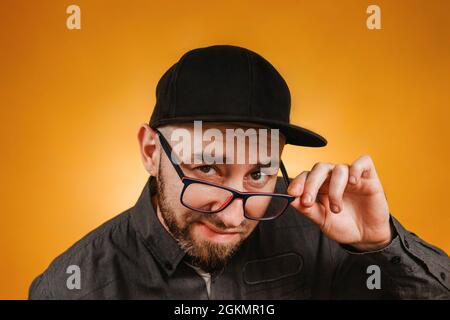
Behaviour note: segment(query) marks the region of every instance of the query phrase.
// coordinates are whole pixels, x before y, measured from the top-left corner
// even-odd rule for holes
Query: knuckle
[[[366,160],[364,161],[372,162],[372,160],[370,156],[371,155],[365,154],[363,155],[362,155],[361,159]]]
[[[322,162],[318,162],[314,164],[311,171],[312,171],[320,167],[321,163]]]
[[[329,166],[329,163],[323,162],[318,162],[314,164],[313,168],[318,168],[316,169],[325,167]]]
[[[309,171],[301,171],[303,172],[299,175],[302,176],[309,176],[307,175],[311,172]]]
[[[353,171],[358,171],[362,170],[362,166],[360,162],[357,161],[353,163],[350,167],[350,171],[355,172]]]
[[[301,172],[299,175],[298,174],[295,178],[293,182],[298,183],[299,183],[304,180],[307,176],[309,171],[305,171]]]
[[[333,171],[340,173],[346,173],[344,172],[348,171],[348,165],[344,164],[338,164],[334,167]]]

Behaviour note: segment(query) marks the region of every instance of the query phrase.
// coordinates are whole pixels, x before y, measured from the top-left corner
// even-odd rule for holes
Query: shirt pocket
[[[307,299],[311,297],[311,291],[307,284],[303,271],[304,261],[301,254],[294,252],[289,252],[261,259],[252,260],[245,263],[242,272],[245,289],[245,294],[246,299]]]

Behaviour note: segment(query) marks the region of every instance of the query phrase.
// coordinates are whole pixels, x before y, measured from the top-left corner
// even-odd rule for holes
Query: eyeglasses
[[[242,200],[245,218],[258,221],[275,219],[281,215],[295,198],[295,197],[285,194],[258,192],[242,192],[235,189],[220,185],[204,180],[188,177],[184,174],[181,168],[172,158],[172,148],[161,132],[154,129],[158,135],[162,147],[164,151],[184,185],[180,197],[180,202],[187,208],[201,213],[214,214],[220,212],[226,208],[237,198]],[[283,163],[280,160],[280,167],[286,187],[289,185],[288,175]]]

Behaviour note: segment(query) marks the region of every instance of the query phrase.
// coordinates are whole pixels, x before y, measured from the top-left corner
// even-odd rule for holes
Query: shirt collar
[[[133,208],[131,216],[132,223],[146,246],[148,248],[164,270],[170,276],[174,273],[178,265],[185,255],[185,251],[181,248],[177,242],[164,227],[159,220],[151,202],[151,196],[156,193],[156,179],[150,176],[137,202]]]

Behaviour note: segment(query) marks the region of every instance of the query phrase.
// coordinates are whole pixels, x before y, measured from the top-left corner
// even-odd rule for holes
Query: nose
[[[217,213],[217,217],[221,220],[226,227],[231,229],[239,227],[246,218],[244,216],[244,211],[243,206],[242,199],[235,198],[225,209]]]

